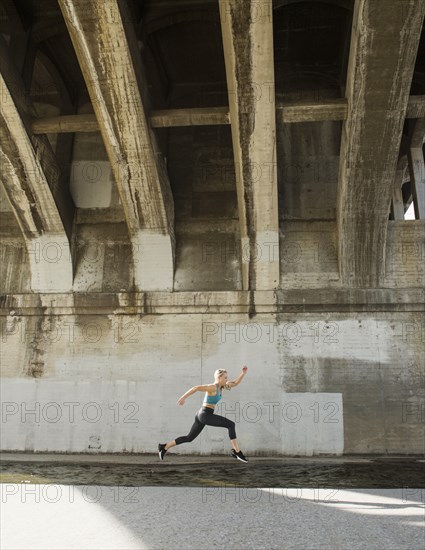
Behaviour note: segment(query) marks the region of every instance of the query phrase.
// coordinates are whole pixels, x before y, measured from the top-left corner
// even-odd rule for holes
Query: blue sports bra
[[[219,389],[218,384],[214,384],[216,385],[216,395],[212,396],[208,395],[208,393],[206,392],[203,403],[212,404],[216,405],[221,398],[221,392],[219,392]]]

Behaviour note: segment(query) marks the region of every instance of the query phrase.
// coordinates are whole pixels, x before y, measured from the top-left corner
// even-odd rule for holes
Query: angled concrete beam
[[[230,119],[227,107],[220,107],[216,108],[206,108],[178,109],[159,111],[152,111],[149,119],[151,127],[156,128],[177,127],[207,125],[223,125],[230,124]],[[79,132],[94,132],[99,131],[99,127],[96,116],[97,115],[85,114],[81,115],[58,116],[35,119],[32,122],[33,133],[40,134]]]
[[[391,198],[403,127],[425,10],[425,3],[421,0],[385,0],[356,0],[354,10],[350,54],[347,77],[346,93],[348,104],[348,115],[343,127],[341,147],[337,212],[339,264],[341,281],[344,286],[365,287],[378,287],[384,276],[385,262],[385,247]]]
[[[423,145],[425,137],[425,119],[424,118],[416,120],[408,153],[408,157],[410,177],[416,219],[425,219],[425,170],[423,150]]]
[[[416,95],[414,96],[410,96],[409,100],[406,114],[406,118],[425,118],[425,95]]]
[[[149,119],[152,128],[184,127],[189,126],[216,125],[230,125],[229,107],[224,107],[211,108],[176,109],[170,110],[152,111]],[[310,104],[278,105],[276,111],[276,123],[312,122],[326,120],[345,120],[347,112],[347,103],[345,99],[321,104]],[[44,134],[78,132],[94,132],[99,131],[96,115],[84,114],[82,115],[56,116],[36,119],[32,120],[32,129],[35,134]]]
[[[276,113],[277,123],[286,123],[313,122],[325,120],[346,120],[348,108],[347,99],[336,99],[325,101],[318,103],[300,103],[294,104],[286,103],[278,103]],[[425,95],[409,96],[406,114],[406,118],[412,119],[425,117]]]
[[[33,136],[28,132],[26,123],[28,117],[33,116],[34,112],[20,76],[12,63],[4,40],[0,38],[0,179],[25,240],[30,264],[31,278],[31,289],[35,292],[66,292],[73,288],[72,265],[68,238],[54,198],[54,192],[60,181],[60,173],[49,144],[46,139],[39,136]]]
[[[397,168],[395,173],[393,190],[392,192],[391,209],[392,219],[397,220],[404,220],[404,204],[403,200],[402,187],[405,173],[407,166],[407,157],[403,155],[398,161]]]
[[[425,142],[425,117],[416,120],[414,126],[410,141],[410,148],[421,148]]]
[[[276,119],[277,123],[286,123],[309,122],[328,120],[345,120],[347,115],[347,103],[346,99],[336,99],[321,103],[287,104],[278,104],[276,112]]]
[[[159,153],[154,135],[149,126],[142,97],[146,84],[143,77],[143,69],[134,29],[124,1],[119,0],[58,0],[71,37],[87,86],[114,175],[125,214],[133,250],[135,286],[141,290],[172,290],[174,271],[174,205],[165,165]]]
[[[61,172],[61,176],[59,184],[63,192],[55,197],[60,212],[68,235],[72,234],[74,219],[75,209],[68,206],[74,204],[70,191],[70,183],[74,138],[72,133],[61,134],[56,137],[55,152],[55,158]],[[70,115],[75,113],[76,109],[76,100],[71,95],[67,85],[57,67],[43,51],[38,50],[37,55],[38,62],[41,63],[50,76],[61,99],[61,115]],[[32,133],[35,134],[34,129],[31,124]],[[47,134],[47,132],[39,132],[42,134]]]
[[[31,123],[32,130],[34,134],[57,134],[83,132],[99,132],[100,128],[95,114],[76,114],[74,115],[62,115],[49,117],[37,118],[33,119]]]
[[[242,0],[220,0],[219,4],[225,60],[236,176],[242,257],[242,276],[243,288],[249,290],[269,290],[279,286],[279,238],[276,153],[276,116],[274,75],[272,3],[268,4],[267,15],[263,9],[263,17],[256,17],[253,11],[256,7],[253,3]]]
[[[158,128],[193,126],[212,125],[230,125],[229,107],[217,107],[215,108],[193,108],[152,111],[149,117],[151,127]],[[319,104],[281,104],[276,107],[276,120],[278,124],[286,123],[309,122],[328,120],[345,120],[347,112],[347,103],[345,99],[341,99]],[[35,119],[32,122],[33,133],[40,134],[76,132],[94,132],[99,131],[96,115],[84,114],[85,115],[58,116]]]
[[[157,111],[153,111],[150,116],[150,123],[153,128],[169,127],[197,126],[202,125],[225,125],[230,124],[229,107],[216,107],[214,108],[202,108],[180,109],[174,109]]]
[[[160,128],[209,125],[230,125],[229,107],[216,107],[214,108],[193,108],[152,111],[149,117],[151,128]],[[324,103],[276,104],[276,124],[307,122],[314,122],[328,120],[345,120],[347,116],[347,99],[334,99]],[[78,115],[61,115],[52,117],[38,118],[33,119],[31,125],[33,134],[71,133],[80,132],[96,132],[100,130],[96,115],[86,114]],[[425,117],[425,96],[410,96],[405,118],[418,118]]]

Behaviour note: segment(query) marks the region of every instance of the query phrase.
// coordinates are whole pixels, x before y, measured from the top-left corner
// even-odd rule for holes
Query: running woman
[[[226,369],[217,369],[214,374],[215,383],[211,384],[195,386],[188,390],[185,394],[181,396],[177,402],[180,406],[184,405],[186,398],[198,391],[205,392],[204,402],[202,406],[195,416],[195,420],[188,435],[179,437],[174,440],[167,443],[158,445],[159,457],[162,461],[167,451],[174,446],[184,443],[193,441],[201,432],[206,425],[227,428],[232,448],[232,456],[246,464],[248,461],[240,449],[236,438],[235,427],[235,423],[225,417],[214,414],[214,409],[216,405],[221,398],[223,388],[229,390],[239,384],[246,374],[248,367],[244,366],[240,375],[234,381],[229,381]]]

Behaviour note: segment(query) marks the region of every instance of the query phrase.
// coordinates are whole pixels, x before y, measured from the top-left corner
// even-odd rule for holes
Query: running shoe
[[[243,451],[236,452],[233,448],[232,450],[232,456],[238,460],[239,460],[245,463],[248,463],[248,459],[246,458],[242,452]]]
[[[167,450],[165,448],[166,444],[159,444],[158,447],[158,451],[159,457],[161,461],[164,459],[164,455],[166,454]]]

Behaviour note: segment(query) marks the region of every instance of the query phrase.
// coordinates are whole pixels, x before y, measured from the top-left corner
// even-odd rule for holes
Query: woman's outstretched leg
[[[248,461],[240,449],[236,437],[235,426],[234,422],[222,416],[215,414],[210,414],[205,412],[202,414],[201,412],[201,419],[204,424],[217,427],[222,427],[227,428],[232,449],[232,456],[243,462],[248,462]]]
[[[206,425],[198,419],[198,415],[196,415],[195,420],[189,432],[186,436],[181,436],[165,444],[158,444],[158,450],[160,459],[163,460],[164,455],[168,450],[174,446],[184,443],[193,441],[201,432]]]
[[[203,411],[200,415],[200,418],[205,425],[217,427],[222,427],[228,430],[229,437],[231,441],[236,441],[235,423],[227,418],[219,415]]]

